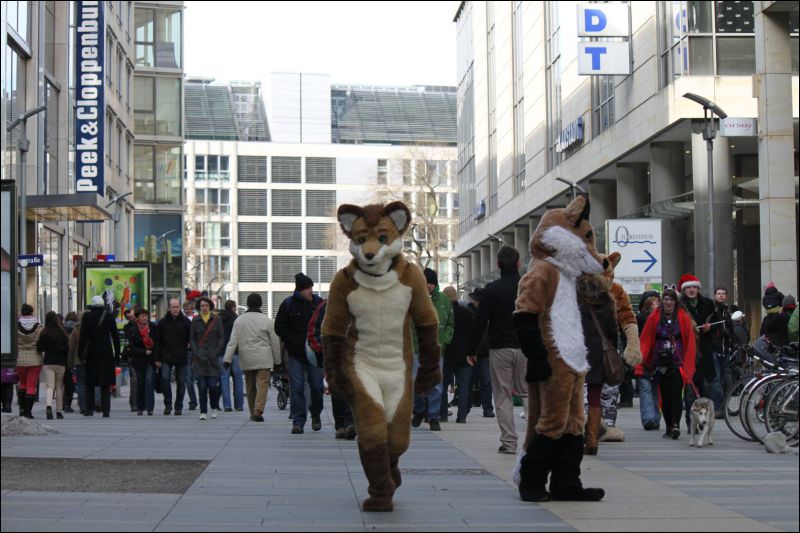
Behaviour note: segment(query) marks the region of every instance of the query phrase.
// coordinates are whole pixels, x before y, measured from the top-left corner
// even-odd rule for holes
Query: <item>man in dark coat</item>
[[[440,421],[447,421],[448,407],[448,386],[454,378],[457,389],[457,395],[458,401],[456,423],[466,423],[466,418],[469,411],[471,402],[470,385],[473,368],[467,361],[467,344],[472,325],[473,313],[467,308],[459,304],[456,291],[453,287],[448,286],[442,292],[452,301],[454,320],[454,328],[452,340],[445,348],[444,355],[444,368],[443,372],[444,386],[442,391],[441,414]]]
[[[694,382],[697,389],[702,395],[709,398],[713,397],[712,389],[716,374],[714,359],[714,347],[710,321],[715,311],[715,306],[712,300],[702,296],[699,292],[702,286],[700,281],[696,276],[687,273],[681,276],[678,289],[681,293],[680,300],[689,313],[697,328],[697,343],[696,370],[694,376]],[[691,405],[695,398],[691,388],[684,396],[686,420],[688,430]]]
[[[290,377],[291,412],[293,421],[292,434],[302,434],[307,417],[307,409],[305,397],[305,384],[308,380],[311,394],[311,403],[312,429],[318,432],[321,428],[320,416],[323,406],[323,369],[315,366],[309,362],[305,349],[308,332],[308,326],[314,311],[321,301],[319,296],[313,294],[313,280],[301,272],[295,276],[296,284],[294,294],[282,301],[275,320],[275,330],[286,347],[288,353],[287,366]]]
[[[108,311],[101,296],[94,296],[89,312],[84,315],[80,331],[78,350],[78,355],[85,366],[86,378],[86,389],[87,409],[84,416],[93,416],[95,405],[94,386],[100,386],[101,392],[101,404],[104,417],[110,417],[110,386],[116,383],[115,367],[120,359],[120,340],[113,312]]]
[[[243,411],[244,401],[244,375],[241,366],[238,351],[234,354],[230,369],[226,368],[222,362],[222,356],[220,356],[221,376],[220,376],[223,407],[225,412],[232,412],[234,407],[236,411]],[[229,343],[234,324],[237,318],[237,303],[232,300],[227,300],[222,311],[219,315],[223,325],[225,347]],[[231,375],[233,378],[233,403],[231,400]]]
[[[174,405],[174,413],[176,417],[182,415],[183,400],[185,392],[187,372],[188,348],[190,339],[191,321],[182,314],[180,301],[176,298],[172,298],[169,303],[169,309],[167,313],[158,323],[157,333],[159,350],[156,359],[161,365],[162,392],[164,399],[164,415],[169,415],[172,410],[172,398],[171,375],[174,368],[177,388]]]

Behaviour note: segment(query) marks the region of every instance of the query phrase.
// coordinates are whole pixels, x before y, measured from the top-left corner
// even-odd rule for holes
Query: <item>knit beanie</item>
[[[438,277],[437,272],[429,268],[425,268],[424,273],[427,283],[430,284],[438,285]]]
[[[796,298],[792,294],[787,294],[782,301],[782,308],[785,310],[794,310],[797,306]]]
[[[295,275],[295,291],[300,291],[309,288],[313,287],[314,283],[312,279],[301,272]]]
[[[784,295],[773,285],[766,288],[762,303],[763,307],[768,310],[774,308],[781,306],[784,298]]]
[[[693,287],[702,288],[702,284],[698,278],[692,274],[687,273],[680,277],[678,287],[678,291],[681,292],[688,287]]]

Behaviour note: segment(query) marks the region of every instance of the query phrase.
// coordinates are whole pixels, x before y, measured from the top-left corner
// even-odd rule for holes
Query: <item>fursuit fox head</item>
[[[594,232],[589,220],[590,206],[588,198],[579,195],[567,207],[548,210],[543,216],[530,242],[530,253],[535,260],[545,260],[555,265],[561,270],[577,275],[581,273],[592,274],[599,274],[604,271],[608,264],[608,260],[601,257],[596,250]]]
[[[344,233],[350,240],[349,250],[357,262],[359,268],[366,273],[377,276],[385,275],[391,268],[394,258],[402,252],[403,246],[402,236],[409,226],[411,219],[411,212],[404,203],[397,201],[385,205],[373,204],[362,207],[348,204],[341,205],[337,212],[337,218]]]

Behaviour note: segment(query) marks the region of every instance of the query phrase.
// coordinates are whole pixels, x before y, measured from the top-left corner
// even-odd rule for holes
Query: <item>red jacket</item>
[[[681,340],[683,352],[682,372],[685,384],[691,382],[695,372],[696,350],[696,337],[692,319],[687,312],[677,307],[678,324],[681,334]],[[640,376],[644,375],[643,368],[651,368],[656,342],[655,335],[656,327],[661,318],[661,309],[659,308],[651,313],[645,324],[640,337],[641,352],[643,356],[643,363],[635,368],[635,375]]]

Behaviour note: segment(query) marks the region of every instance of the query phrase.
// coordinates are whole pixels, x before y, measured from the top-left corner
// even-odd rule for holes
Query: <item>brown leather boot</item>
[[[369,484],[368,492],[371,496],[362,502],[362,510],[366,512],[384,512],[393,511],[393,503],[392,498],[396,488],[395,482],[393,481],[389,457],[388,445],[380,444],[368,449],[359,442],[358,446],[360,459]]]
[[[584,455],[597,455],[598,445],[598,434],[600,429],[600,425],[602,410],[600,407],[590,407],[589,409],[585,432]]]

